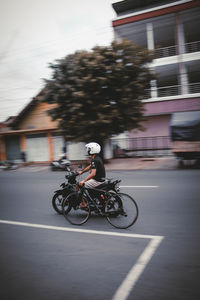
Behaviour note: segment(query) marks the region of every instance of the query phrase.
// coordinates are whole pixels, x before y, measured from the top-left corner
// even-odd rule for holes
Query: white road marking
[[[138,259],[136,263],[131,269],[117,290],[112,299],[113,300],[126,300],[130,294],[130,293],[133,289],[142,273],[160,244],[164,237],[160,236],[155,236],[149,243]]]
[[[118,232],[112,232],[92,230],[72,228],[68,227],[62,227],[47,225],[37,224],[24,222],[20,222],[7,220],[0,220],[0,224],[5,224],[35,228],[63,231],[83,233],[102,235],[113,236],[124,237],[135,238],[150,239],[150,241],[138,259],[136,263],[131,269],[113,296],[112,300],[126,300],[136,283],[139,278],[155,252],[162,241],[164,237],[162,236],[147,235],[139,234],[134,234]]]
[[[120,188],[159,188],[159,186],[120,186]]]

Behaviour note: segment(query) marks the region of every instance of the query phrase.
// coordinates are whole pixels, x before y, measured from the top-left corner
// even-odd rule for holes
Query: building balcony
[[[166,57],[175,56],[181,54],[185,54],[189,53],[200,52],[200,41],[194,41],[196,42],[187,43],[183,45],[180,46],[176,45],[168,47],[160,48],[158,48],[154,50],[155,54],[155,59],[165,58]]]
[[[200,82],[196,83],[191,83],[185,86],[177,85],[160,87],[149,89],[146,90],[146,94],[144,100],[144,102],[147,102],[149,100],[154,100],[152,99],[159,100],[167,100],[181,98],[186,97],[186,98],[195,96],[200,97]]]

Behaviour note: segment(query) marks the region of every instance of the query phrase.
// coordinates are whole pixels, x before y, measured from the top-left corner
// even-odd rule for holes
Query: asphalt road
[[[54,192],[64,180],[64,172],[51,173],[50,171],[36,172],[18,171],[1,171],[0,177],[0,299],[57,300],[65,299],[74,300],[90,299],[109,300],[123,300],[127,299],[142,300],[187,300],[200,300],[199,286],[200,270],[200,180],[200,170],[189,170],[147,171],[118,171],[108,172],[106,176],[121,179],[122,191],[130,194],[137,201],[139,208],[139,217],[136,223],[128,229],[122,230],[115,229],[103,218],[93,217],[85,224],[81,226],[72,226],[61,216],[56,214],[51,205],[51,199]]]

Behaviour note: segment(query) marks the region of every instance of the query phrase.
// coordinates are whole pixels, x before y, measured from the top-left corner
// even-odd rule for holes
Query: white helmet
[[[85,145],[87,153],[90,155],[92,154],[96,154],[100,153],[101,149],[101,147],[98,143],[92,142],[90,143]]]

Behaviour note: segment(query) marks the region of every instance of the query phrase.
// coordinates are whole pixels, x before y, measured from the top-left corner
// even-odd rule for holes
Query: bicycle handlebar
[[[69,175],[65,175],[65,178],[68,179],[73,177],[77,177],[79,174],[79,173],[75,171],[76,172],[70,172],[70,174]]]

